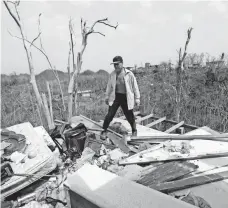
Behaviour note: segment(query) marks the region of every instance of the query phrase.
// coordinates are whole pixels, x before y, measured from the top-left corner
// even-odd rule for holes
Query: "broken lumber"
[[[130,148],[126,145],[124,139],[116,136],[117,135],[111,134],[113,133],[108,133],[107,135],[109,139],[113,142],[115,146],[121,149],[124,153],[128,153],[130,152]]]
[[[181,121],[181,122],[173,126],[165,131],[165,133],[170,133],[182,126],[184,123],[184,121]]]
[[[146,164],[160,162],[180,161],[194,160],[203,159],[211,158],[226,157],[228,156],[228,152],[223,152],[223,153],[205,154],[193,156],[183,157],[170,158],[166,159],[160,159],[152,158],[147,157],[145,158],[142,156],[137,159],[137,158],[133,161],[128,161],[129,158],[127,158],[123,160],[119,161],[120,166],[121,165],[136,164]],[[138,153],[132,156],[140,155],[140,153]],[[149,151],[151,151],[151,149],[146,150]]]
[[[152,117],[154,115],[152,114],[145,116],[137,119],[136,121],[137,123],[141,123],[143,121]]]
[[[144,175],[138,180],[136,182],[146,186],[150,186],[153,184],[166,182],[174,180],[184,176],[195,171],[198,167],[198,166],[192,163],[186,162],[170,162],[161,165],[154,169],[153,169],[148,173]]]
[[[194,125],[187,124],[183,124],[183,127],[189,128],[195,130],[193,129],[197,129],[200,128]],[[178,122],[171,120],[166,119],[164,122],[174,124],[178,124]],[[152,116],[153,119],[158,119],[160,118],[156,116]]]
[[[98,123],[82,115],[79,116],[93,123],[101,128],[102,128],[103,131],[102,125],[101,125]],[[109,128],[106,130],[120,137],[120,138],[124,137],[122,135],[117,133],[117,132],[114,131]]]
[[[166,117],[163,117],[153,122],[146,125],[146,127],[150,127],[149,128],[153,126],[166,120]]]
[[[208,140],[217,141],[228,142],[228,136],[227,134],[213,135],[175,135],[169,134],[171,135],[147,136],[139,136],[132,138],[132,141],[146,142],[149,141],[151,142],[156,141],[177,140]]]
[[[224,171],[219,173],[213,174],[208,174],[206,175],[193,177],[179,180],[174,180],[176,181],[162,183],[154,184],[148,187],[166,193],[168,193],[180,190],[189,188],[206,184],[214,182],[223,180],[228,179],[228,171]]]

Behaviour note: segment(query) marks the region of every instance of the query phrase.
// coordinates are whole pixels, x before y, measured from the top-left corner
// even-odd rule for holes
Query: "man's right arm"
[[[107,105],[108,101],[111,91],[111,75],[110,73],[109,77],[106,89],[105,97],[105,101]]]

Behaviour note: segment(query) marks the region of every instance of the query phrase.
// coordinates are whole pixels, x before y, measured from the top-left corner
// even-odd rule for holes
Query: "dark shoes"
[[[107,131],[102,131],[100,137],[100,139],[105,140],[106,140],[107,136]]]
[[[135,137],[137,136],[137,130],[133,131],[132,132],[132,136]]]

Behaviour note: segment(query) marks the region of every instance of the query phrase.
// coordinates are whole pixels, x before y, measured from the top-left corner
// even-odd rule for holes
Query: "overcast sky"
[[[197,53],[206,52],[214,56],[219,56],[223,52],[228,53],[228,2],[186,1],[134,2],[125,1],[117,2],[103,1],[91,2],[87,1],[83,2],[77,1],[48,1],[26,2],[22,1],[19,8],[21,16],[27,37],[30,41],[38,35],[37,22],[39,13],[42,13],[41,20],[41,24],[43,45],[52,63],[59,70],[66,71],[69,46],[69,37],[68,22],[70,17],[73,18],[76,41],[76,50],[79,50],[81,41],[80,26],[80,17],[87,19],[90,26],[95,20],[108,17],[110,22],[114,24],[119,23],[117,30],[101,25],[97,27],[97,31],[104,33],[106,37],[94,34],[89,37],[88,44],[83,57],[83,70],[89,69],[95,71],[100,69],[104,69],[110,72],[113,69],[110,63],[115,55],[120,55],[123,57],[125,66],[134,66],[134,64],[140,66],[146,62],[153,64],[158,64],[162,61],[167,61],[170,59],[174,62],[177,57],[177,50],[181,45],[183,48],[186,38],[186,32],[189,27],[193,27],[192,38],[188,50],[189,53]],[[20,35],[15,23],[9,15],[2,2],[2,6],[1,10],[2,20],[1,38],[2,44],[1,51],[2,57],[2,62],[1,73],[28,73],[29,71],[24,49],[21,41],[10,36],[8,31],[15,35]],[[45,58],[33,48],[33,58],[36,74],[48,68]],[[39,41],[35,43],[39,46]]]

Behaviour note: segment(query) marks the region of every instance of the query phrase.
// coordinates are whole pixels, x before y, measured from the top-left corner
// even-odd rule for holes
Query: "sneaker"
[[[132,136],[135,137],[137,136],[137,130],[133,131],[132,132]]]
[[[102,140],[106,140],[107,136],[107,131],[102,131],[100,137]]]

